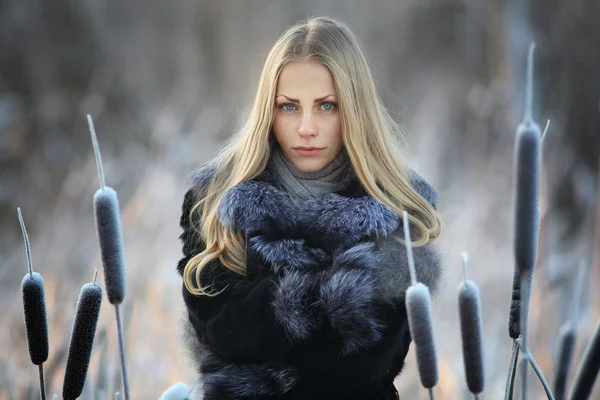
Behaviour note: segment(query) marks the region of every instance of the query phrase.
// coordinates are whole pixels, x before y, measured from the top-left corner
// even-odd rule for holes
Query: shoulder
[[[435,209],[437,206],[438,198],[438,194],[436,189],[423,177],[414,170],[410,170],[409,173],[410,184],[417,193],[431,204]]]
[[[195,204],[203,198],[207,188],[214,176],[216,171],[216,165],[213,163],[206,163],[198,168],[188,175],[187,180],[187,184],[181,208],[180,226],[185,229],[189,228],[189,216],[191,211]]]
[[[217,165],[213,162],[209,162],[202,165],[189,174],[187,178],[187,184],[189,196],[194,196],[198,200],[202,198],[205,191],[208,186],[212,181],[215,175],[217,169]]]
[[[182,232],[179,237],[183,245],[183,253],[184,257],[179,261],[177,269],[181,275],[185,266],[191,257],[204,250],[204,244],[195,223],[192,223],[191,214],[194,207],[204,196],[206,188],[212,179],[216,168],[212,164],[207,164],[202,166],[190,174],[187,179],[188,183],[181,207],[181,212],[179,222]]]

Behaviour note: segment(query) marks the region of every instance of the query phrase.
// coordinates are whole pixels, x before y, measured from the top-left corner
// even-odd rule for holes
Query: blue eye
[[[331,111],[335,108],[336,104],[332,102],[326,102],[321,104],[321,109],[323,109],[325,111]]]
[[[294,105],[290,103],[285,103],[281,105],[280,104],[280,109],[281,108],[286,111],[293,111],[295,109],[295,105]]]

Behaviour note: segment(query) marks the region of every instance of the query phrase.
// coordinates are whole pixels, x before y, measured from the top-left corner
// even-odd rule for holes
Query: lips
[[[315,156],[319,154],[325,148],[311,147],[295,147],[294,149],[299,155],[306,156]]]

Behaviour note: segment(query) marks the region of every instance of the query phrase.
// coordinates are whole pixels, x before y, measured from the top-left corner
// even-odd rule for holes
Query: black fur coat
[[[268,168],[257,178],[237,185],[227,192],[218,210],[219,219],[224,226],[242,232],[246,240],[248,277],[238,276],[215,260],[202,271],[202,284],[213,283],[213,290],[226,289],[215,297],[192,296],[183,285],[183,296],[188,311],[186,321],[188,348],[196,362],[205,400],[240,399],[334,400],[339,399],[397,399],[393,381],[400,372],[411,341],[404,302],[404,292],[411,283],[405,249],[390,234],[404,237],[401,219],[388,208],[367,194],[352,174],[348,174],[344,190],[299,204],[278,186],[272,171]],[[212,176],[211,168],[204,168],[194,175],[182,207],[181,225],[184,257],[179,261],[178,270],[181,274],[189,259],[204,249],[204,244],[189,223],[189,210],[201,197]],[[434,246],[430,244],[413,250],[418,279],[435,291],[440,273],[440,257]],[[435,190],[415,173],[412,183],[414,188],[435,207],[437,198]]]

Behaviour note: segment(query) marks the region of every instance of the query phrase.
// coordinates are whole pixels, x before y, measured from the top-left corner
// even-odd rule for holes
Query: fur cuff
[[[254,398],[261,396],[281,396],[290,391],[300,378],[294,368],[280,363],[248,364],[242,364],[238,365],[225,362],[212,353],[205,358],[202,367],[202,378],[204,393],[207,398],[222,398],[231,399]]]
[[[375,247],[373,243],[362,243],[340,254],[335,258],[333,267],[324,280],[319,291],[320,301],[333,328],[337,330],[343,340],[342,351],[344,355],[351,353],[361,348],[375,345],[381,338],[384,325],[375,318],[373,310],[376,293],[375,284],[376,284],[375,273],[379,263],[378,255],[374,252]]]

